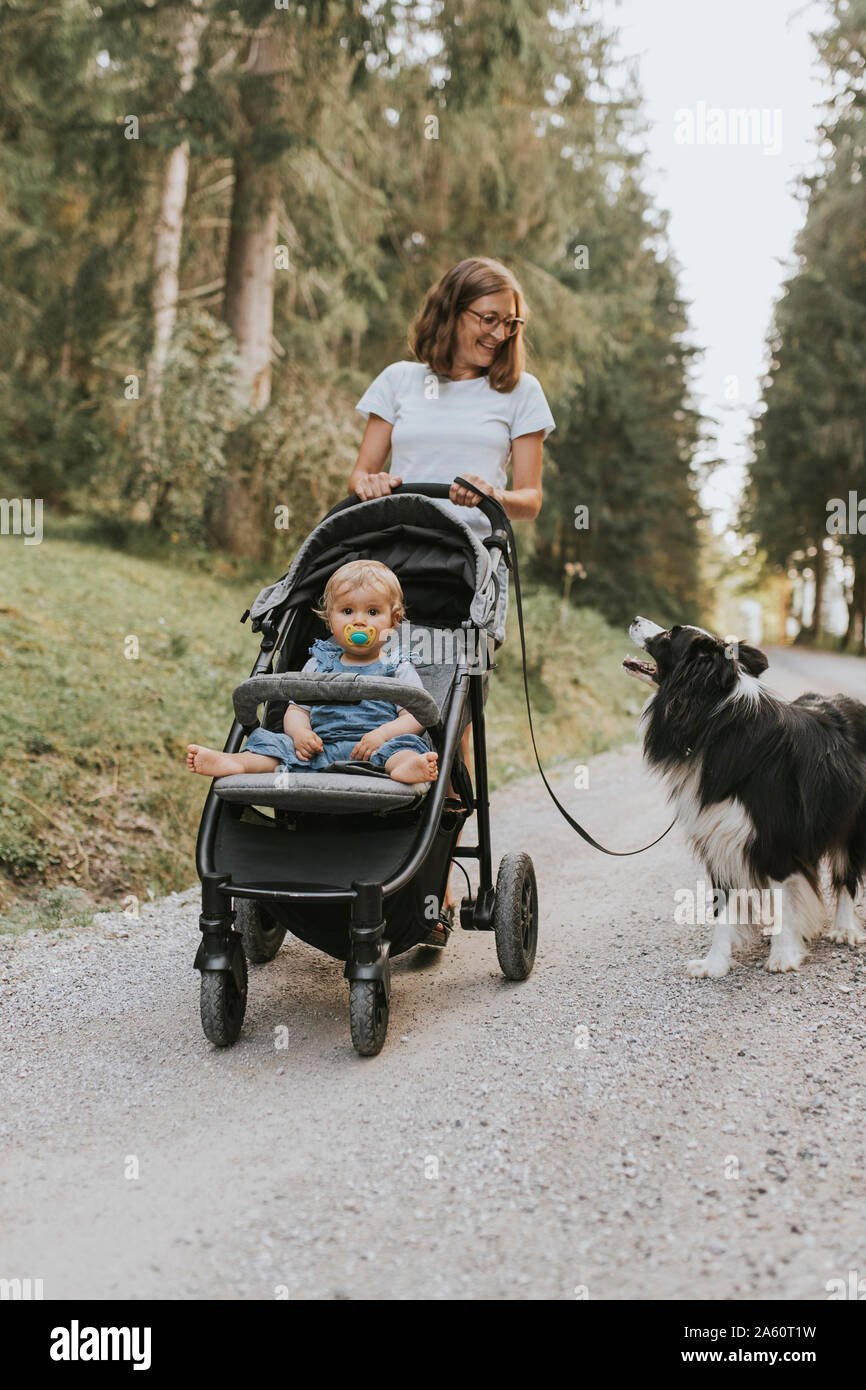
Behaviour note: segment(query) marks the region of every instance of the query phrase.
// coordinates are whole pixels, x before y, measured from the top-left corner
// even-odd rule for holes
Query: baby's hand
[[[386,736],[379,730],[373,730],[364,734],[353,749],[351,755],[351,760],[369,760],[374,752],[386,741]]]
[[[307,761],[318,752],[322,751],[324,746],[322,740],[312,729],[296,735],[293,740],[297,756],[303,761]]]

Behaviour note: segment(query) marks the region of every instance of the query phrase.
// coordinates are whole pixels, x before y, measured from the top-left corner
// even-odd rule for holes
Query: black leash
[[[506,564],[513,574],[521,646],[523,679],[527,713],[533,749],[540,774],[550,796],[560,813],[569,824],[588,844],[607,855],[625,857],[643,852],[656,844],[669,833],[676,821],[676,817],[662,834],[647,845],[630,851],[613,851],[606,848],[594,839],[569,813],[560,802],[550,785],[543,768],[535,741],[528,684],[524,625],[523,618],[516,543],[510,519],[503,514],[504,525],[509,542]],[[455,478],[456,482],[474,492],[479,491],[463,478]]]

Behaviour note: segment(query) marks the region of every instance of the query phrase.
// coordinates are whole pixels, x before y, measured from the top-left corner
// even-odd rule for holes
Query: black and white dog
[[[749,942],[749,923],[727,920],[740,914],[717,910],[719,903],[754,901],[742,891],[774,889],[773,900],[782,909],[774,914],[767,968],[771,971],[796,970],[805,958],[807,943],[823,931],[825,911],[819,888],[819,864],[827,857],[836,898],[835,919],[826,934],[832,941],[853,946],[866,943],[866,935],[855,918],[854,901],[866,861],[866,706],[853,698],[807,694],[791,703],[764,687],[758,678],[769,664],[762,651],[743,643],[728,643],[694,626],[675,626],[666,631],[641,616],[628,628],[631,639],[652,658],[652,663],[627,657],[623,669],[654,687],[640,719],[645,759],[664,780],[690,845],[701,860],[715,890],[715,930],[708,956],[688,963],[690,975],[720,977],[729,971],[733,949]]]

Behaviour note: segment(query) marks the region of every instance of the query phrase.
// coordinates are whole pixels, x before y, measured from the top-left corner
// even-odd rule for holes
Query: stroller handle
[[[502,523],[507,523],[507,515],[501,504],[493,498],[480,493],[479,508],[491,523],[492,536],[497,538],[496,542],[503,551],[506,544],[505,527]],[[391,495],[402,493],[417,494],[434,499],[449,500],[451,484],[418,482],[396,484],[391,490]],[[361,499],[354,493],[335,505],[326,515],[330,516],[360,503]],[[470,482],[458,475],[454,480],[470,490],[475,490]]]
[[[451,484],[433,483],[402,483],[392,487],[392,494],[405,493],[414,493],[436,499],[449,500]],[[484,494],[479,494],[480,498],[478,507],[489,520],[494,531],[501,527],[502,520],[506,514],[501,504],[495,499]],[[472,483],[458,475],[455,480],[471,491],[474,490]]]

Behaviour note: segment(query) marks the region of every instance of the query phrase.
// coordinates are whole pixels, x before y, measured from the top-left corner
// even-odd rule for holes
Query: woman
[[[542,445],[556,424],[538,379],[524,370],[525,354],[522,331],[526,318],[525,300],[517,280],[502,263],[488,258],[474,256],[455,265],[430,289],[409,334],[408,345],[417,360],[392,363],[377,376],[355,407],[369,420],[347,488],[365,501],[386,495],[401,482],[450,482],[449,505],[470,510],[462,517],[482,538],[490,533],[490,523],[478,507],[478,497],[453,481],[461,475],[481,492],[500,501],[510,519],[535,519],[542,504]],[[501,593],[494,644],[504,641],[507,603],[507,568],[499,561]],[[444,940],[454,916],[455,901],[449,886],[443,908]],[[469,764],[469,725],[463,734],[462,755]],[[507,488],[506,465],[511,455],[512,487]],[[391,470],[383,471],[390,451]]]

